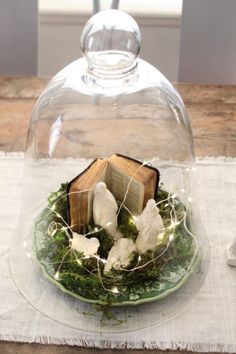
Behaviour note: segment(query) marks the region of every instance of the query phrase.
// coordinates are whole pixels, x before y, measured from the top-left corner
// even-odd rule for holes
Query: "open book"
[[[159,180],[159,171],[151,166],[145,165],[138,161],[122,155],[116,154],[107,158],[94,160],[85,170],[68,184],[68,208],[70,225],[74,231],[83,232],[85,226],[93,221],[92,208],[94,189],[98,182],[102,181],[106,183],[107,187],[118,202],[123,203],[126,208],[128,208],[133,215],[140,215],[146,204],[149,199],[155,198],[157,191]]]

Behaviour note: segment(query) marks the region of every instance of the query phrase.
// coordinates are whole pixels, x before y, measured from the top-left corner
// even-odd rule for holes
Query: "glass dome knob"
[[[91,18],[84,27],[81,38],[81,48],[83,54],[87,60],[89,68],[94,72],[107,75],[108,74],[114,75],[124,73],[136,66],[141,43],[141,36],[139,28],[135,20],[126,13],[118,10],[107,10],[98,13]]]

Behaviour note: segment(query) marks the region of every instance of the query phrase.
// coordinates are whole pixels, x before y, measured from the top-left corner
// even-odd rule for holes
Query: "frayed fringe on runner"
[[[62,345],[77,346],[87,348],[110,349],[146,349],[169,350],[175,350],[191,352],[214,353],[236,353],[236,344],[228,345],[229,344],[219,343],[220,344],[214,343],[211,344],[207,343],[198,343],[176,342],[159,342],[153,341],[149,342],[141,341],[127,341],[117,340],[93,339],[65,338],[61,338],[46,336],[42,336],[32,337],[28,336],[0,334],[0,340],[5,341],[9,341],[23,343],[34,343],[52,345]]]
[[[198,163],[202,163],[207,164],[207,163],[211,164],[220,163],[236,163],[236,157],[217,156],[196,156],[196,162]],[[8,152],[0,151],[0,157],[4,157],[23,158],[24,156],[24,152]],[[73,160],[76,158],[68,158],[68,160]]]
[[[197,156],[196,159],[196,163],[203,164],[210,164],[210,165],[214,164],[231,163],[236,163],[236,157],[217,156],[216,156]]]
[[[24,152],[8,152],[0,151],[0,157],[4,157],[17,158],[24,158]]]

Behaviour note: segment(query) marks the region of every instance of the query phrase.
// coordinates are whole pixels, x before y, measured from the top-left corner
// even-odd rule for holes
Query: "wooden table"
[[[195,152],[197,156],[236,156],[236,86],[232,86],[184,84],[175,84],[176,87],[182,96],[189,114],[192,126],[194,140]],[[20,151],[24,150],[25,139],[28,125],[35,102],[40,93],[48,82],[48,78],[24,77],[0,77],[0,150],[7,151]]]
[[[176,87],[182,96],[189,114],[192,126],[194,142],[195,152],[197,156],[231,156],[236,157],[236,86],[205,85],[189,84],[175,84]],[[0,77],[0,150],[7,152],[24,150],[27,129],[33,107],[38,96],[48,82],[48,78],[24,77]],[[33,344],[24,344],[0,341],[0,353],[3,354],[29,354],[33,353],[38,354],[65,354],[73,354],[78,352],[86,354],[99,352],[99,350],[65,346],[52,346]],[[123,350],[122,353],[136,354],[140,354],[147,351],[129,350]],[[117,352],[117,350],[105,350],[107,354]],[[159,351],[148,351],[148,353],[154,353]]]

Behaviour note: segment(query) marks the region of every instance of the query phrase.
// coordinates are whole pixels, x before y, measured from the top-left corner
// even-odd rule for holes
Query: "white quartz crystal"
[[[87,238],[86,237],[86,236],[78,234],[74,232],[71,244],[71,248],[75,250],[84,254],[84,256],[90,256],[96,254],[100,244],[98,239],[94,237],[89,239]]]
[[[95,191],[93,203],[93,219],[95,224],[100,226],[106,229],[111,236],[112,236],[115,241],[123,236],[117,228],[117,215],[118,205],[113,195],[107,188],[105,182],[100,182],[95,186]]]
[[[227,253],[227,264],[232,266],[236,267],[236,238],[235,238]]]
[[[163,221],[159,213],[159,210],[154,199],[149,199],[141,215],[137,217],[135,222],[136,226],[139,231],[138,236],[136,240],[136,245],[139,253],[144,253],[148,250],[151,250],[155,248],[161,240],[161,234],[163,234],[164,228]]]
[[[117,270],[124,268],[128,266],[132,260],[135,252],[137,251],[135,243],[130,239],[124,238],[120,238],[113,246],[109,252],[107,262],[105,265],[104,270],[105,273],[110,271],[112,267]]]

